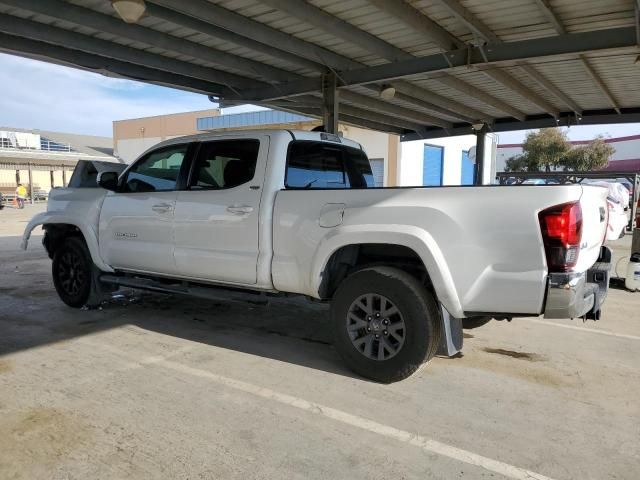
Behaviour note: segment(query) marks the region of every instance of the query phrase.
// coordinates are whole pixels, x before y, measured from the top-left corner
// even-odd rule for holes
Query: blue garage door
[[[444,151],[443,147],[428,145],[425,144],[424,148],[423,167],[423,185],[428,186],[438,186],[442,185],[443,179],[443,155]]]
[[[473,185],[475,178],[475,166],[469,159],[468,155],[468,151],[462,151],[461,176],[461,185]]]

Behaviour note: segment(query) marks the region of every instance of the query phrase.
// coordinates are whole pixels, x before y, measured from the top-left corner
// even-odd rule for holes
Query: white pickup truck
[[[44,245],[53,261],[53,280],[60,298],[72,308],[99,302],[106,291],[122,286],[199,295],[222,292],[232,298],[248,291],[258,295],[298,294],[331,303],[331,319],[335,346],[350,368],[363,376],[386,383],[407,377],[433,356],[441,345],[456,343],[461,321],[479,324],[489,319],[544,315],[548,318],[598,317],[607,291],[610,251],[603,244],[607,226],[606,188],[579,185],[375,188],[369,162],[359,143],[322,132],[263,130],[183,137],[166,141],[149,150],[121,173],[103,171],[96,176],[99,187],[55,189],[51,192],[47,211],[35,216],[26,228],[22,244],[25,249],[32,229],[38,225],[45,227]]]

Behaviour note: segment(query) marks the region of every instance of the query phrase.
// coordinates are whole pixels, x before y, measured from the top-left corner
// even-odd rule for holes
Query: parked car
[[[590,185],[603,187],[607,189],[608,224],[607,235],[607,240],[617,240],[625,235],[629,219],[625,207],[628,208],[629,202],[628,192],[625,187],[618,183],[606,181],[591,181]]]
[[[409,376],[436,353],[441,343],[453,342],[452,329],[459,329],[460,319],[507,318],[543,315],[547,318],[598,317],[607,292],[610,251],[602,245],[606,232],[606,189],[583,185],[499,186],[448,188],[374,188],[371,166],[359,143],[322,132],[263,130],[193,136],[168,140],[146,152],[121,173],[100,171],[97,188],[64,188],[51,191],[47,212],[36,215],[27,226],[21,245],[26,248],[31,231],[39,224],[45,227],[44,245],[53,261],[53,282],[62,301],[75,308],[98,303],[108,289],[123,286],[184,294],[237,296],[246,291],[261,299],[271,295],[298,294],[329,303],[335,347],[352,370],[370,379],[389,383]]]

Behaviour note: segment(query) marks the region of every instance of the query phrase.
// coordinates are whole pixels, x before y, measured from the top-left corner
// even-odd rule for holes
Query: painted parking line
[[[596,334],[614,337],[635,340],[640,340],[640,336],[625,334],[618,333],[575,326],[576,325],[568,325],[561,323],[538,319],[536,318],[522,318],[517,320],[520,321],[522,320],[534,323],[545,325],[580,331],[581,332]]]
[[[137,363],[141,366],[160,366],[187,375],[200,378],[228,388],[302,410],[306,412],[322,416],[332,420],[420,448],[426,452],[439,455],[493,472],[515,480],[554,480],[547,476],[440,442],[435,440],[387,425],[376,422],[347,412],[259,386],[213,373],[209,371],[188,366],[168,359],[168,356],[150,356],[140,360],[133,358],[130,352],[122,351],[115,347],[92,340],[83,339],[80,343],[90,344],[116,354],[131,367],[131,362]]]

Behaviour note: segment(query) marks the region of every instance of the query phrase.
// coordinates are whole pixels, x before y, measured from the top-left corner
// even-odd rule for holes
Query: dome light
[[[112,5],[117,14],[127,23],[134,24],[138,22],[143,15],[146,9],[146,6],[144,0],[112,0]]]

